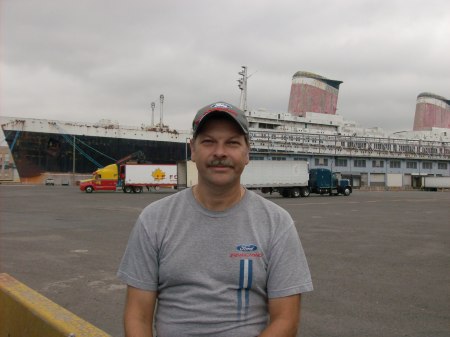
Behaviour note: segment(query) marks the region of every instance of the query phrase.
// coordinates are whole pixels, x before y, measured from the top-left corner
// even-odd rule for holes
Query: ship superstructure
[[[296,117],[284,112],[276,114],[258,111],[249,111],[248,116],[250,124],[252,138],[252,149],[257,152],[296,154],[315,154],[339,156],[372,157],[387,157],[444,160],[450,160],[450,130],[436,128],[426,132],[405,132],[389,134],[378,128],[361,128],[350,122],[345,122],[341,116],[332,116],[306,112],[305,117]]]
[[[354,187],[416,188],[421,186],[423,176],[450,176],[450,116],[449,101],[441,96],[427,93],[418,95],[416,111],[416,120],[421,118],[423,127],[414,130],[389,133],[379,128],[361,128],[354,122],[344,120],[342,116],[336,114],[339,86],[344,82],[330,79],[309,72],[299,71],[293,75],[288,112],[269,112],[261,110],[247,111],[251,129],[252,141],[252,160],[307,160],[312,168],[327,167],[339,172],[345,177],[350,178]],[[241,79],[246,84],[239,89],[244,90],[248,85]]]

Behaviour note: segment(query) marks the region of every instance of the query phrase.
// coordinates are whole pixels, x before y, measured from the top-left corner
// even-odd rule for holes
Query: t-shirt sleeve
[[[143,217],[141,213],[130,235],[128,244],[118,270],[117,277],[128,285],[144,290],[153,291],[158,291],[158,254],[154,235],[149,234],[142,220]]]
[[[273,298],[289,296],[305,292],[312,291],[313,287],[310,273],[307,261],[296,229],[291,219],[290,225],[274,240],[269,260],[268,269],[267,291],[269,298]]]

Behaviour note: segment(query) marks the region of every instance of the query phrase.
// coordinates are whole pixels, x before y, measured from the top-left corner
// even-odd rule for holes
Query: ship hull
[[[139,150],[145,154],[146,161],[152,163],[161,163],[170,164],[186,158],[186,154],[189,150],[186,143],[135,139],[100,137],[81,135],[75,136],[51,133],[16,131],[5,132],[5,138],[11,151],[18,172],[21,178],[29,178],[38,177],[45,173],[91,173],[100,167],[106,166]]]

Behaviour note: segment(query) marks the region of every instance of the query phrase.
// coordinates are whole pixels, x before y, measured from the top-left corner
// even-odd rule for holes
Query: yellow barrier
[[[32,337],[111,337],[111,336],[87,322],[21,283],[6,273],[0,274],[0,336],[21,337],[21,336]]]

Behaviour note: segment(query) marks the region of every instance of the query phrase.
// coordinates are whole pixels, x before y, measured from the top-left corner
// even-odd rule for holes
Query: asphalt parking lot
[[[333,336],[398,336],[437,337],[450,336],[450,192],[357,192],[348,197],[312,196],[308,198],[284,199],[274,195],[269,198],[289,211],[295,220],[311,269],[315,290],[303,296],[300,336],[328,337]],[[141,209],[152,201],[165,196],[168,192],[133,194],[110,192],[86,194],[71,186],[40,186],[0,185],[0,272],[5,272],[115,337],[122,337],[122,316],[125,288],[115,277],[116,270],[127,242],[129,233]]]

